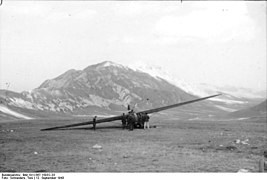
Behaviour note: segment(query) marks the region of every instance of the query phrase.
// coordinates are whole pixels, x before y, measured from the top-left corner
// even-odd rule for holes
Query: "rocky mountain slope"
[[[17,112],[21,114],[20,116],[35,117],[46,117],[47,114],[56,116],[59,114],[80,115],[86,115],[95,113],[105,115],[111,114],[115,111],[125,111],[128,104],[137,110],[141,110],[159,107],[193,99],[198,98],[197,96],[206,96],[219,93],[216,89],[208,91],[204,94],[199,95],[198,91],[193,88],[187,83],[176,80],[160,69],[151,68],[129,67],[114,63],[109,61],[106,61],[101,63],[89,66],[82,70],[70,70],[53,79],[46,80],[37,88],[29,92],[18,93],[10,91],[0,90],[0,98],[2,106],[1,114],[5,114],[9,113],[9,116],[15,116],[11,112]],[[223,96],[202,102],[181,107],[193,110],[205,110],[213,112],[227,112],[234,111],[247,103],[244,99],[224,93]]]
[[[137,110],[158,107],[192,99],[197,98],[165,80],[161,78],[156,78],[146,73],[139,71],[135,71],[127,67],[107,61],[105,62],[89,66],[83,70],[70,70],[59,76],[51,80],[47,80],[38,87],[30,92],[17,93],[9,91],[1,91],[0,96],[10,108],[19,108],[23,113],[27,108],[27,115],[31,111],[49,111],[57,113],[61,112],[75,114],[89,114],[95,111],[101,112],[116,111],[125,111],[128,104],[135,108]],[[210,106],[210,108],[217,109]]]
[[[201,97],[208,96],[213,94],[222,93],[223,95],[215,98],[209,99],[221,105],[226,105],[234,110],[237,109],[241,109],[245,107],[251,106],[251,102],[254,106],[261,101],[266,98],[266,91],[258,91],[250,89],[240,87],[228,86],[218,86],[207,84],[202,83],[198,84],[195,84],[188,82],[181,78],[175,77],[166,71],[162,68],[154,65],[145,64],[141,62],[137,62],[137,63],[130,66],[133,69],[137,71],[145,72],[156,78],[160,78],[164,79],[170,83],[182,89],[186,92],[193,95]]]

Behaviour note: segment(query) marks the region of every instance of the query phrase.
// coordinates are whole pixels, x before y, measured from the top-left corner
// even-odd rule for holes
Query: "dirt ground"
[[[56,126],[75,123],[79,121],[52,120],[34,120],[6,122],[0,122],[0,172],[236,172],[240,169],[246,169],[252,172],[258,172],[259,168],[259,161],[262,157],[263,151],[267,149],[266,118],[260,119],[253,119],[249,121],[243,120],[207,120],[201,119],[188,121],[188,120],[163,119],[158,117],[153,117],[150,124],[158,127],[147,130],[139,129],[134,131],[122,130],[119,122],[99,124],[96,131],[92,131],[91,127],[85,128],[76,128],[64,130],[42,131],[39,129]],[[102,148],[93,148],[97,144]]]

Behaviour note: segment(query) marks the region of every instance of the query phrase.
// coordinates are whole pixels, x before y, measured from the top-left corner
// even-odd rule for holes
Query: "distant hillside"
[[[126,110],[128,105],[138,110],[144,110],[168,105],[197,98],[216,94],[219,92],[223,94],[221,96],[193,104],[182,106],[180,110],[184,109],[201,112],[205,111],[207,115],[216,113],[223,114],[235,111],[242,108],[247,107],[252,103],[256,105],[259,101],[231,95],[231,94],[219,91],[219,89],[205,85],[201,88],[193,88],[185,82],[175,80],[161,69],[149,67],[143,68],[137,68],[125,66],[108,61],[88,66],[82,70],[69,70],[55,78],[46,80],[37,88],[31,91],[19,93],[4,90],[0,90],[0,97],[1,103],[11,111],[26,115],[33,118],[40,117],[68,115],[77,115],[75,116],[96,114],[99,115],[105,115],[116,114]],[[196,91],[206,88],[204,94],[199,95]],[[3,117],[8,116],[2,114]]]
[[[266,117],[266,115],[267,109],[266,111],[267,105],[266,107],[267,100],[265,100],[265,101],[255,106],[241,110],[233,112],[228,115],[231,117],[245,117],[243,118],[248,117]]]
[[[82,70],[70,70],[53,79],[46,80],[37,88],[29,92],[16,93],[16,92],[0,90],[0,97],[10,111],[14,111],[22,114],[31,115],[34,117],[44,117],[48,114],[55,113],[52,115],[63,114],[76,115],[97,114],[108,115],[115,111],[126,111],[128,104],[138,110],[142,110],[160,107],[180,102],[199,98],[186,92],[180,88],[159,77],[155,77],[145,72],[134,70],[125,66],[108,61],[89,66]],[[206,101],[188,105],[185,107],[196,111],[197,110],[217,111],[222,112],[223,110],[214,106],[211,102]]]

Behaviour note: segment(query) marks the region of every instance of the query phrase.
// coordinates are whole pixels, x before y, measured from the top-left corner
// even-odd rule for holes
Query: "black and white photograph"
[[[267,173],[267,116],[266,104],[267,100],[266,59],[267,48],[266,41],[266,1],[82,1],[46,1],[2,0],[0,8],[0,179],[68,179],[66,173],[102,173],[138,174],[147,173],[159,174],[166,173]]]

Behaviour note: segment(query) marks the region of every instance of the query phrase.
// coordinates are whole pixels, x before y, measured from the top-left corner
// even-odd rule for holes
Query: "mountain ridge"
[[[30,91],[25,91],[21,93],[10,92],[4,91],[0,92],[0,97],[5,98],[8,105],[23,109],[42,111],[51,111],[57,113],[85,114],[94,111],[125,111],[128,104],[137,109],[145,109],[173,104],[178,102],[190,100],[198,98],[197,94],[193,94],[184,86],[188,86],[185,82],[181,82],[179,88],[179,83],[175,83],[175,79],[171,77],[168,73],[160,72],[162,68],[150,68],[147,72],[146,68],[130,67],[119,64],[109,61],[99,63],[88,66],[82,70],[71,69],[52,79],[45,80],[40,86]],[[215,111],[234,111],[242,106],[246,105],[246,99],[236,97],[224,93],[223,98],[210,99],[204,103],[200,102],[193,106],[196,108],[206,108]],[[206,94],[206,96],[218,93],[215,91],[211,91],[212,94]],[[190,104],[188,108],[192,107]]]
[[[32,91],[14,95],[8,99],[8,104],[22,108],[46,111],[63,112],[71,112],[75,114],[77,110],[94,106],[110,110],[125,110],[128,104],[129,104],[137,109],[143,109],[147,107],[158,107],[195,98],[195,96],[188,94],[181,89],[169,83],[163,79],[156,79],[148,74],[143,72],[137,72],[131,69],[118,64],[107,61],[101,63],[89,66],[82,70],[69,70],[53,79],[46,80],[37,88]]]
[[[267,115],[267,98],[266,100],[254,106],[240,110],[233,112],[228,115],[229,117],[233,117],[238,118],[236,117],[243,118],[260,117],[265,117],[266,119]]]

